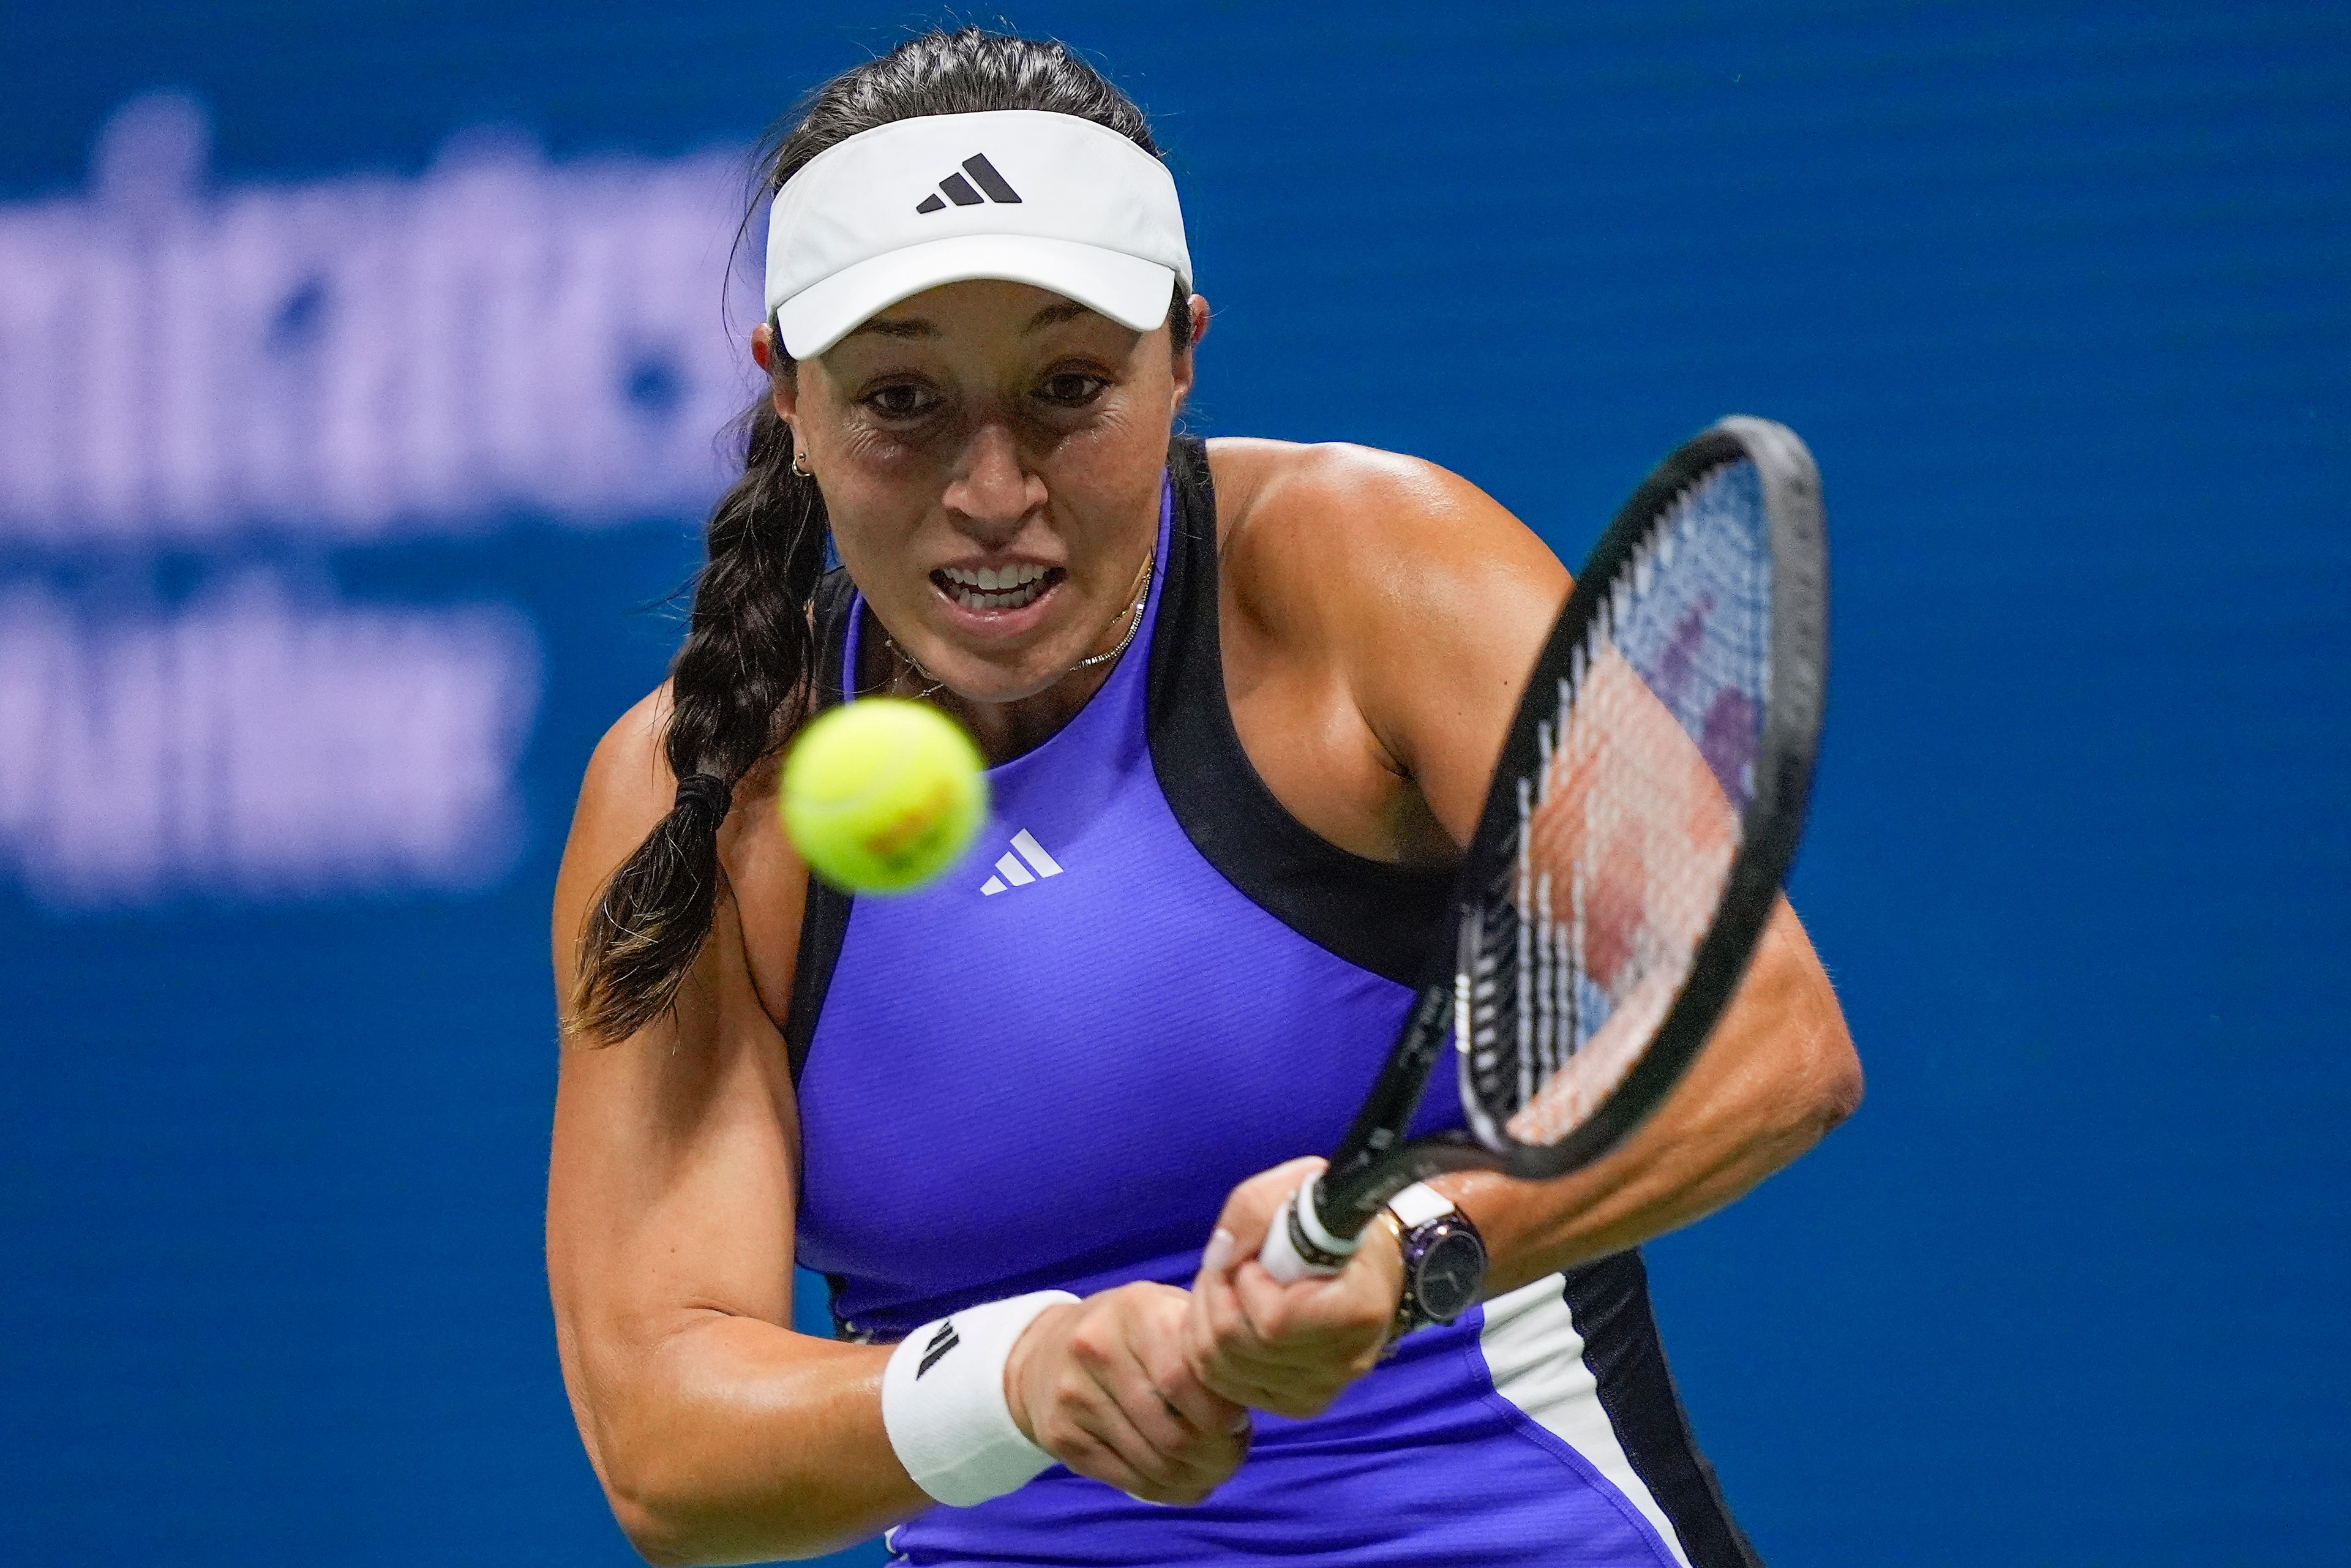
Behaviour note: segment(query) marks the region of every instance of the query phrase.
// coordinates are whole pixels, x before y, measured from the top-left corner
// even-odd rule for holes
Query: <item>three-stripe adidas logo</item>
[[[925,214],[944,210],[949,201],[958,206],[969,206],[990,201],[1000,204],[1020,204],[1022,199],[983,154],[977,154],[962,162],[960,173],[952,173],[938,183],[937,191],[922,201],[914,211]]]
[[[1061,874],[1063,869],[1042,847],[1028,830],[1022,828],[1010,840],[1012,848],[995,862],[996,875],[990,876],[981,888],[982,894],[990,896],[1005,892],[1008,886],[1027,885],[1038,880]]]
[[[915,1375],[916,1380],[928,1372],[943,1356],[961,1343],[951,1318],[942,1323],[926,1346]]]

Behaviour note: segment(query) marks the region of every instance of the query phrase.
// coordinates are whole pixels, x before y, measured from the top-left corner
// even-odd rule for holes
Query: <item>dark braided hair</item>
[[[766,393],[737,421],[745,439],[744,474],[716,505],[707,527],[707,562],[696,582],[688,633],[672,665],[665,755],[679,786],[674,808],[609,880],[581,936],[579,978],[569,1004],[569,1032],[598,1043],[622,1040],[667,1010],[711,931],[722,880],[716,843],[738,780],[778,750],[810,706],[818,659],[810,607],[824,565],[829,522],[816,481],[794,473],[792,435]],[[905,118],[1029,109],[1085,118],[1120,133],[1154,156],[1163,155],[1139,107],[1064,45],[965,28],[926,32],[822,85],[761,144],[754,209],[819,153],[857,133]],[[1178,353],[1188,348],[1191,324],[1184,280],[1178,280],[1168,322]],[[770,359],[770,377],[783,382],[795,373],[778,335]]]

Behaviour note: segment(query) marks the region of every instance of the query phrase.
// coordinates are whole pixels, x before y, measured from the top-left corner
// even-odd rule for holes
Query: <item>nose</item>
[[[1046,502],[1044,482],[1026,467],[1011,432],[1003,423],[992,421],[977,425],[962,455],[962,463],[942,496],[943,503],[963,529],[986,545],[1001,546],[1017,535],[1025,517]]]

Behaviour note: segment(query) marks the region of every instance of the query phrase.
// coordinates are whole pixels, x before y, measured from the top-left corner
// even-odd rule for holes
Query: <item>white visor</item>
[[[819,356],[872,315],[928,288],[971,278],[1025,282],[1080,302],[1138,332],[1165,323],[1178,279],[1189,286],[1191,268],[1176,185],[1165,164],[1117,132],[1081,118],[1030,110],[924,117],[894,121],[849,138],[815,157],[787,182],[771,207],[766,265],[766,302],[789,356]]]

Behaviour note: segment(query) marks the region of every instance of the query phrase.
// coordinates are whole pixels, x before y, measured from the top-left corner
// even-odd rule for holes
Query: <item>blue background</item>
[[[1217,305],[1195,429],[1380,444],[1437,459],[1499,495],[1573,562],[1656,457],[1723,411],[1771,413],[1808,436],[1827,476],[1837,555],[1836,664],[1824,772],[1793,891],[1839,985],[1871,1077],[1864,1112],[1813,1155],[1736,1207],[1650,1249],[1659,1310],[1696,1426],[1761,1552],[1776,1563],[2339,1563],[2346,1469],[2346,828],[2351,262],[2351,13],[2322,5],[1643,4],[1545,8],[1022,5],[1013,21],[1081,44],[1155,115],[1185,193],[1201,287]],[[692,568],[695,518],[684,511],[590,534],[513,524],[435,546],[319,548],[302,567],[368,592],[485,592],[524,606],[544,646],[548,685],[520,774],[528,829],[513,872],[484,891],[266,902],[193,894],[113,914],[60,910],[0,883],[0,1556],[20,1562],[629,1562],[582,1457],[559,1381],[538,1248],[553,1047],[544,913],[573,788],[596,735],[662,674],[674,622],[643,609]],[[15,5],[0,20],[0,202],[75,193],[106,117],[138,93],[183,90],[210,109],[221,183],[419,172],[451,132],[486,123],[527,130],[558,160],[742,145],[799,92],[928,15],[853,5],[273,4]],[[82,564],[16,552],[0,570],[53,581]]]

